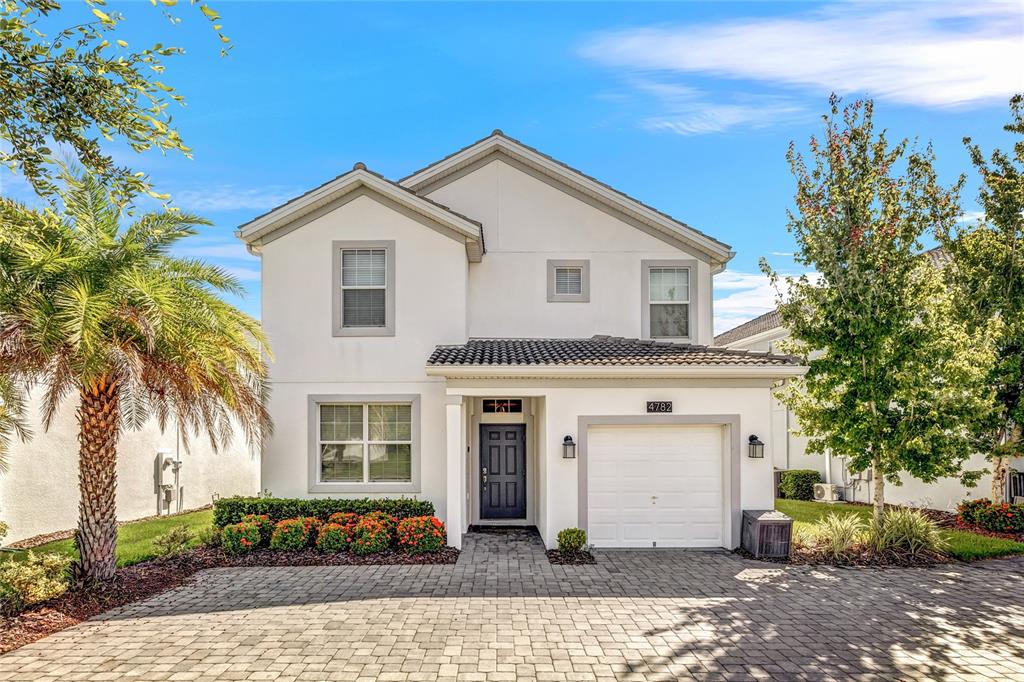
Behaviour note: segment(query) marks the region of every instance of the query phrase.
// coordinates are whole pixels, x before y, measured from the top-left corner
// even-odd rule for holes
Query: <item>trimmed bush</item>
[[[578,528],[567,528],[559,532],[557,536],[558,546],[558,550],[563,553],[577,553],[585,549],[587,541],[587,536],[586,531]]]
[[[214,505],[214,524],[221,527],[240,522],[244,516],[250,514],[267,515],[273,523],[288,519],[310,516],[327,522],[332,514],[340,512],[350,512],[361,516],[374,511],[383,512],[399,519],[403,518],[435,515],[435,510],[432,502],[409,498],[387,499],[313,499],[254,497],[232,497],[217,500]]]
[[[68,586],[68,570],[72,562],[72,558],[59,554],[39,554],[29,551],[23,561],[6,560],[0,563],[0,611],[5,615],[15,615],[30,606],[56,597],[64,593]]]
[[[268,546],[274,529],[274,523],[267,514],[248,514],[243,516],[241,522],[253,524],[259,528],[260,532],[260,542],[261,546]]]
[[[437,552],[444,546],[446,539],[446,533],[445,524],[437,518],[432,516],[405,518],[398,522],[396,532],[397,542],[400,548],[410,554],[417,554]]]
[[[258,547],[261,541],[260,530],[256,524],[248,523],[238,523],[224,526],[221,533],[221,545],[225,552],[236,554],[252,551]]]
[[[821,482],[820,473],[814,470],[785,470],[780,473],[780,492],[785,499],[802,500],[814,500],[814,485]]]
[[[864,538],[867,527],[858,514],[841,514],[831,513],[815,525],[812,532],[813,540],[824,547],[833,559],[839,559],[846,555],[855,544]]]
[[[394,539],[398,521],[393,515],[379,511],[374,511],[362,516],[360,520],[367,518],[378,520],[384,525],[389,535]],[[417,517],[405,517],[408,518],[419,518]]]
[[[283,520],[276,523],[271,537],[270,544],[271,549],[287,551],[295,551],[307,548],[315,542],[320,525],[320,521],[312,516]]]
[[[945,548],[946,544],[936,524],[919,510],[900,507],[887,508],[880,524],[872,520],[869,541],[876,552],[892,552],[907,556],[916,557],[925,552],[942,552]]]
[[[353,536],[350,545],[350,550],[355,553],[361,555],[383,552],[389,547],[392,539],[385,522],[379,518],[374,516],[364,515],[353,529]]]
[[[1024,505],[1015,505],[1006,503],[994,504],[987,498],[965,501],[958,506],[958,520],[962,523],[969,525],[974,525],[991,532],[1018,533],[1024,533]]]
[[[155,552],[157,556],[177,556],[182,554],[189,549],[193,536],[192,532],[187,525],[182,524],[172,528],[167,532],[155,538],[153,542]]]
[[[353,527],[349,527],[334,523],[330,523],[322,525],[317,536],[316,543],[317,550],[327,553],[337,553],[348,549]]]

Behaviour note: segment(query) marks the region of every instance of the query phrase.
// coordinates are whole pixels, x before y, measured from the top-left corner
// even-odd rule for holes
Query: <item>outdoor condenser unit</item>
[[[742,546],[755,557],[776,558],[785,558],[789,556],[792,531],[792,519],[783,513],[772,510],[749,510],[743,512],[742,531]]]
[[[819,483],[814,485],[814,498],[816,501],[831,502],[836,502],[840,501],[841,495],[839,486],[834,484],[829,484]]]

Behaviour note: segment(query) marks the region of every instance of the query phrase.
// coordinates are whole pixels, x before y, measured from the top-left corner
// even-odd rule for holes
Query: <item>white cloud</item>
[[[984,219],[986,215],[984,211],[978,210],[976,211],[967,211],[962,214],[958,220],[961,223],[972,224]]]
[[[777,296],[767,276],[760,273],[750,273],[726,270],[714,277],[714,289],[719,292],[724,291],[730,292],[714,299],[714,334],[719,334],[774,309],[777,305]],[[817,273],[806,273],[812,281],[818,278]],[[799,277],[798,273],[782,277]],[[785,288],[785,278],[779,283]]]
[[[211,212],[241,210],[267,210],[277,207],[298,195],[302,192],[289,187],[273,185],[261,188],[248,188],[227,184],[211,186],[200,189],[184,189],[170,192],[174,204],[183,209],[199,212]]]
[[[596,35],[581,50],[586,58],[635,73],[691,74],[734,79],[811,91],[817,97],[829,92],[858,93],[903,104],[936,107],[970,106],[1002,101],[1024,88],[1024,14],[1019,3],[916,3],[895,5],[843,3],[786,17],[771,17],[672,27],[663,26],[624,29]],[[748,112],[731,112],[733,118],[743,118]],[[700,127],[699,120],[688,128]]]

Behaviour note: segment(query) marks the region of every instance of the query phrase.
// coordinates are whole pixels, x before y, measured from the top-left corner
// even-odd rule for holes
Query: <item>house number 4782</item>
[[[646,401],[646,413],[672,413],[672,401]]]

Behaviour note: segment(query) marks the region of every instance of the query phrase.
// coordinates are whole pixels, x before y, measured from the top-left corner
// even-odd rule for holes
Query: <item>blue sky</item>
[[[716,280],[716,328],[721,331],[771,308],[773,297],[756,265],[762,255],[783,272],[797,272],[789,255],[795,247],[784,225],[794,186],[783,157],[790,139],[802,145],[818,131],[829,93],[876,98],[876,122],[896,135],[933,141],[941,175],[949,184],[970,167],[960,138],[971,135],[986,148],[1011,144],[1003,131],[1009,95],[1024,88],[1024,11],[1021,4],[916,3],[903,5],[866,3],[394,4],[214,2],[235,47],[228,58],[219,58],[216,37],[198,13],[182,8],[183,23],[170,27],[147,2],[110,5],[126,16],[122,36],[136,48],[157,41],[186,47],[187,55],[169,60],[166,78],[189,102],[173,118],[194,156],[116,153],[118,159],[150,173],[159,191],[171,192],[179,206],[205,215],[216,223],[185,250],[224,265],[240,276],[251,293],[239,304],[259,316],[259,265],[231,234],[236,225],[364,161],[372,169],[396,179],[498,128],[734,246],[737,256]],[[4,194],[24,195],[24,186],[6,174],[2,178]],[[977,211],[973,177],[964,195],[964,212]]]

